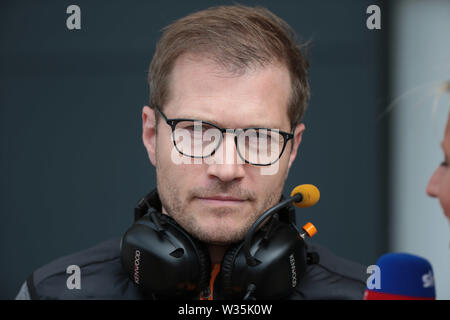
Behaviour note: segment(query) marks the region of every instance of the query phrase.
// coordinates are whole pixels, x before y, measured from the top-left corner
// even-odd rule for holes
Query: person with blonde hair
[[[450,162],[450,112],[449,112],[443,139],[441,145],[442,151],[443,149],[444,159],[436,169],[430,179],[426,188],[426,191],[429,196],[438,199],[443,210],[444,214],[450,222],[450,170],[449,166]],[[450,93],[450,81],[447,81],[441,88],[439,91],[440,95],[444,92]]]

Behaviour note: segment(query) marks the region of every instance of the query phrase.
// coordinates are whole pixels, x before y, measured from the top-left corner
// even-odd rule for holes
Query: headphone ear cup
[[[251,244],[250,251],[259,262],[256,266],[251,266],[247,264],[243,248],[244,242],[240,243],[229,248],[222,261],[222,268],[221,285],[227,299],[242,299],[250,288],[250,284],[254,286],[253,296],[258,299],[279,299],[287,296],[300,281],[306,269],[306,247],[304,241],[298,234],[297,230],[293,225],[282,222],[279,222],[274,225],[269,237],[265,237],[265,231],[259,230],[253,237]]]
[[[136,284],[147,293],[152,293],[163,298],[190,296],[198,293],[209,284],[209,279],[211,267],[208,250],[203,243],[189,235],[173,218],[158,212],[152,212],[151,214],[147,214],[133,224],[123,236],[121,242],[121,261],[125,269]],[[157,227],[154,217],[158,220],[162,230]]]
[[[199,275],[198,288],[205,288],[209,286],[209,282],[211,273],[211,264],[209,252],[205,244],[199,240],[193,237],[191,237],[187,232],[186,235],[194,244],[194,249],[197,255],[199,266]],[[169,224],[175,228],[180,229],[181,227],[174,219],[166,214],[161,213],[156,211],[157,218],[164,224]]]
[[[208,287],[209,285],[210,278],[211,274],[211,264],[209,252],[205,244],[197,239],[193,238],[191,239],[194,241],[198,257],[199,266],[200,266],[199,284],[199,288],[203,289]]]
[[[155,210],[154,214],[158,220],[164,224],[169,224],[178,226],[177,222],[171,217],[169,215],[161,213],[162,212],[156,212]]]
[[[232,283],[233,277],[233,273],[235,265],[236,258],[238,255],[242,247],[242,243],[232,245],[227,251],[226,251],[222,260],[221,269],[221,285],[226,295],[232,296],[234,292],[237,289],[241,290],[243,288],[233,288]]]

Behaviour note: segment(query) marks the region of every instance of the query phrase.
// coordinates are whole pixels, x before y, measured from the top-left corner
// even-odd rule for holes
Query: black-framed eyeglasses
[[[222,128],[212,123],[201,120],[182,118],[178,118],[170,119],[162,112],[158,106],[154,106],[158,111],[172,130],[172,140],[177,151],[183,155],[192,158],[206,158],[211,156],[219,149],[224,137],[224,133],[232,133],[235,135],[234,140],[237,152],[240,158],[246,163],[259,166],[267,166],[271,165],[280,159],[289,140],[294,138],[293,133],[284,132],[277,129],[265,128],[248,128],[240,129]]]

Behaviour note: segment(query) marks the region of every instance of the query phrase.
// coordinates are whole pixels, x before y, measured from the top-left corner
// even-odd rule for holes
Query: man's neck
[[[212,265],[219,264],[221,263],[224,255],[229,246],[216,245],[212,245],[208,244],[208,250],[209,252]]]

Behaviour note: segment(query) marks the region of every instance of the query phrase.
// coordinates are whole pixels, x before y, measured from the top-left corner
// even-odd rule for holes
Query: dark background
[[[0,299],[13,299],[21,284],[34,269],[56,258],[91,246],[108,238],[120,236],[133,221],[133,208],[137,201],[155,186],[155,171],[148,158],[141,140],[141,110],[148,100],[147,71],[161,28],[186,14],[214,5],[233,3],[226,1],[2,1],[0,8],[0,117],[1,121],[0,196],[1,210],[0,233]],[[319,231],[314,240],[341,256],[365,264],[374,264],[378,256],[387,251],[385,178],[386,174],[386,122],[376,120],[386,102],[386,45],[387,7],[375,1],[240,1],[241,4],[265,6],[288,22],[304,40],[312,40],[310,76],[312,99],[304,121],[307,127],[299,153],[285,186],[286,195],[299,183],[313,183],[321,189],[321,200],[314,208],[296,210],[298,225],[312,221]],[[376,3],[382,7],[382,31],[368,30],[366,26],[366,7]],[[81,30],[70,31],[66,27],[66,9],[71,3],[81,7]]]

